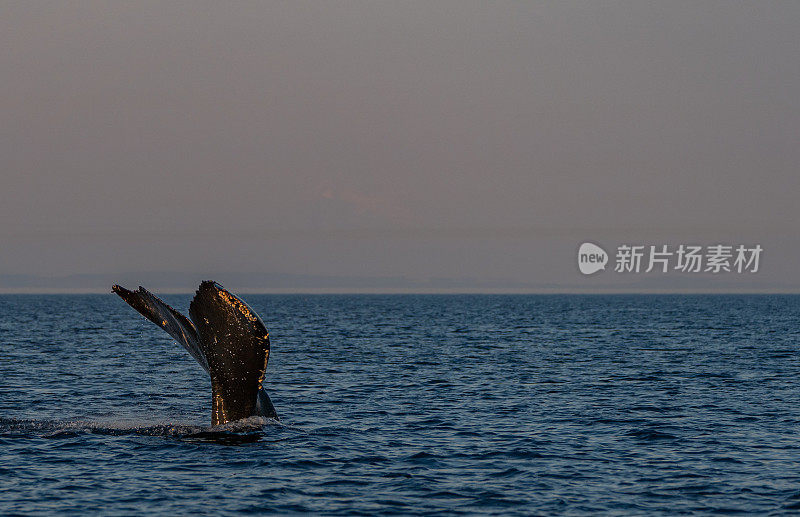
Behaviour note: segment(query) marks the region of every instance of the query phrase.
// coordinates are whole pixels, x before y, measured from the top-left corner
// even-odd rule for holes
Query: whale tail
[[[164,330],[184,347],[210,375],[212,388],[212,426],[253,416],[261,416],[277,419],[277,412],[262,386],[270,350],[269,335],[261,319],[246,303],[213,281],[203,281],[198,289],[189,309],[190,320],[142,287],[133,292],[115,284],[111,289],[137,311]]]

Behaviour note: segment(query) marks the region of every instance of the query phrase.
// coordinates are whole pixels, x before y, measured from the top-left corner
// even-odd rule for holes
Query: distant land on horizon
[[[479,279],[467,277],[445,278],[414,278],[406,276],[342,276],[271,273],[252,273],[140,272],[128,272],[119,274],[105,273],[64,275],[51,277],[25,274],[0,274],[0,294],[91,293],[111,292],[111,286],[116,283],[134,288],[141,285],[152,291],[170,294],[192,293],[201,280],[215,280],[232,290],[245,293],[298,293],[302,294],[325,293],[443,293],[532,294],[565,293],[588,294],[621,293],[762,293],[788,294],[800,293],[800,286],[792,285],[766,284],[737,276],[725,277],[709,275],[680,275],[664,276],[643,274],[624,277],[615,276],[578,278],[571,282],[549,283],[519,282],[508,279]]]

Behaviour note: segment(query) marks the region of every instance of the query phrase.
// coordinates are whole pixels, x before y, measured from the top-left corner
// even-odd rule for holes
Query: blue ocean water
[[[624,514],[797,513],[800,507],[800,296],[675,296],[255,295],[244,296],[270,329],[272,349],[265,385],[283,421],[256,431],[210,433],[210,384],[207,376],[181,346],[110,293],[106,295],[0,295],[0,513],[223,514],[256,513],[387,514]],[[163,296],[168,303],[185,312],[190,296]]]

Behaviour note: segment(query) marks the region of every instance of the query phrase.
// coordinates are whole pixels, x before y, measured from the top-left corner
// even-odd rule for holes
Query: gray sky
[[[93,274],[136,281],[138,273],[163,271],[216,276],[222,283],[231,273],[425,279],[448,278],[570,289],[624,286],[633,279],[604,273],[586,279],[577,272],[574,252],[585,239],[603,244],[760,243],[765,249],[758,275],[711,278],[709,286],[800,290],[800,202],[800,2],[469,2],[463,0],[431,2],[0,2],[0,276]],[[680,287],[694,279],[665,274],[663,278],[638,277],[648,289]]]

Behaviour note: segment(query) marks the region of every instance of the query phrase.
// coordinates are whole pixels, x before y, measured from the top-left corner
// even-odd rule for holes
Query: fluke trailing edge
[[[113,285],[112,290],[141,314],[164,330],[184,347],[210,375],[212,388],[212,426],[254,416],[260,416],[277,419],[276,411],[262,385],[269,356],[270,344],[267,330],[258,315],[243,301],[213,281],[203,281],[188,309],[191,320],[140,286],[137,291],[130,291],[118,285]]]

